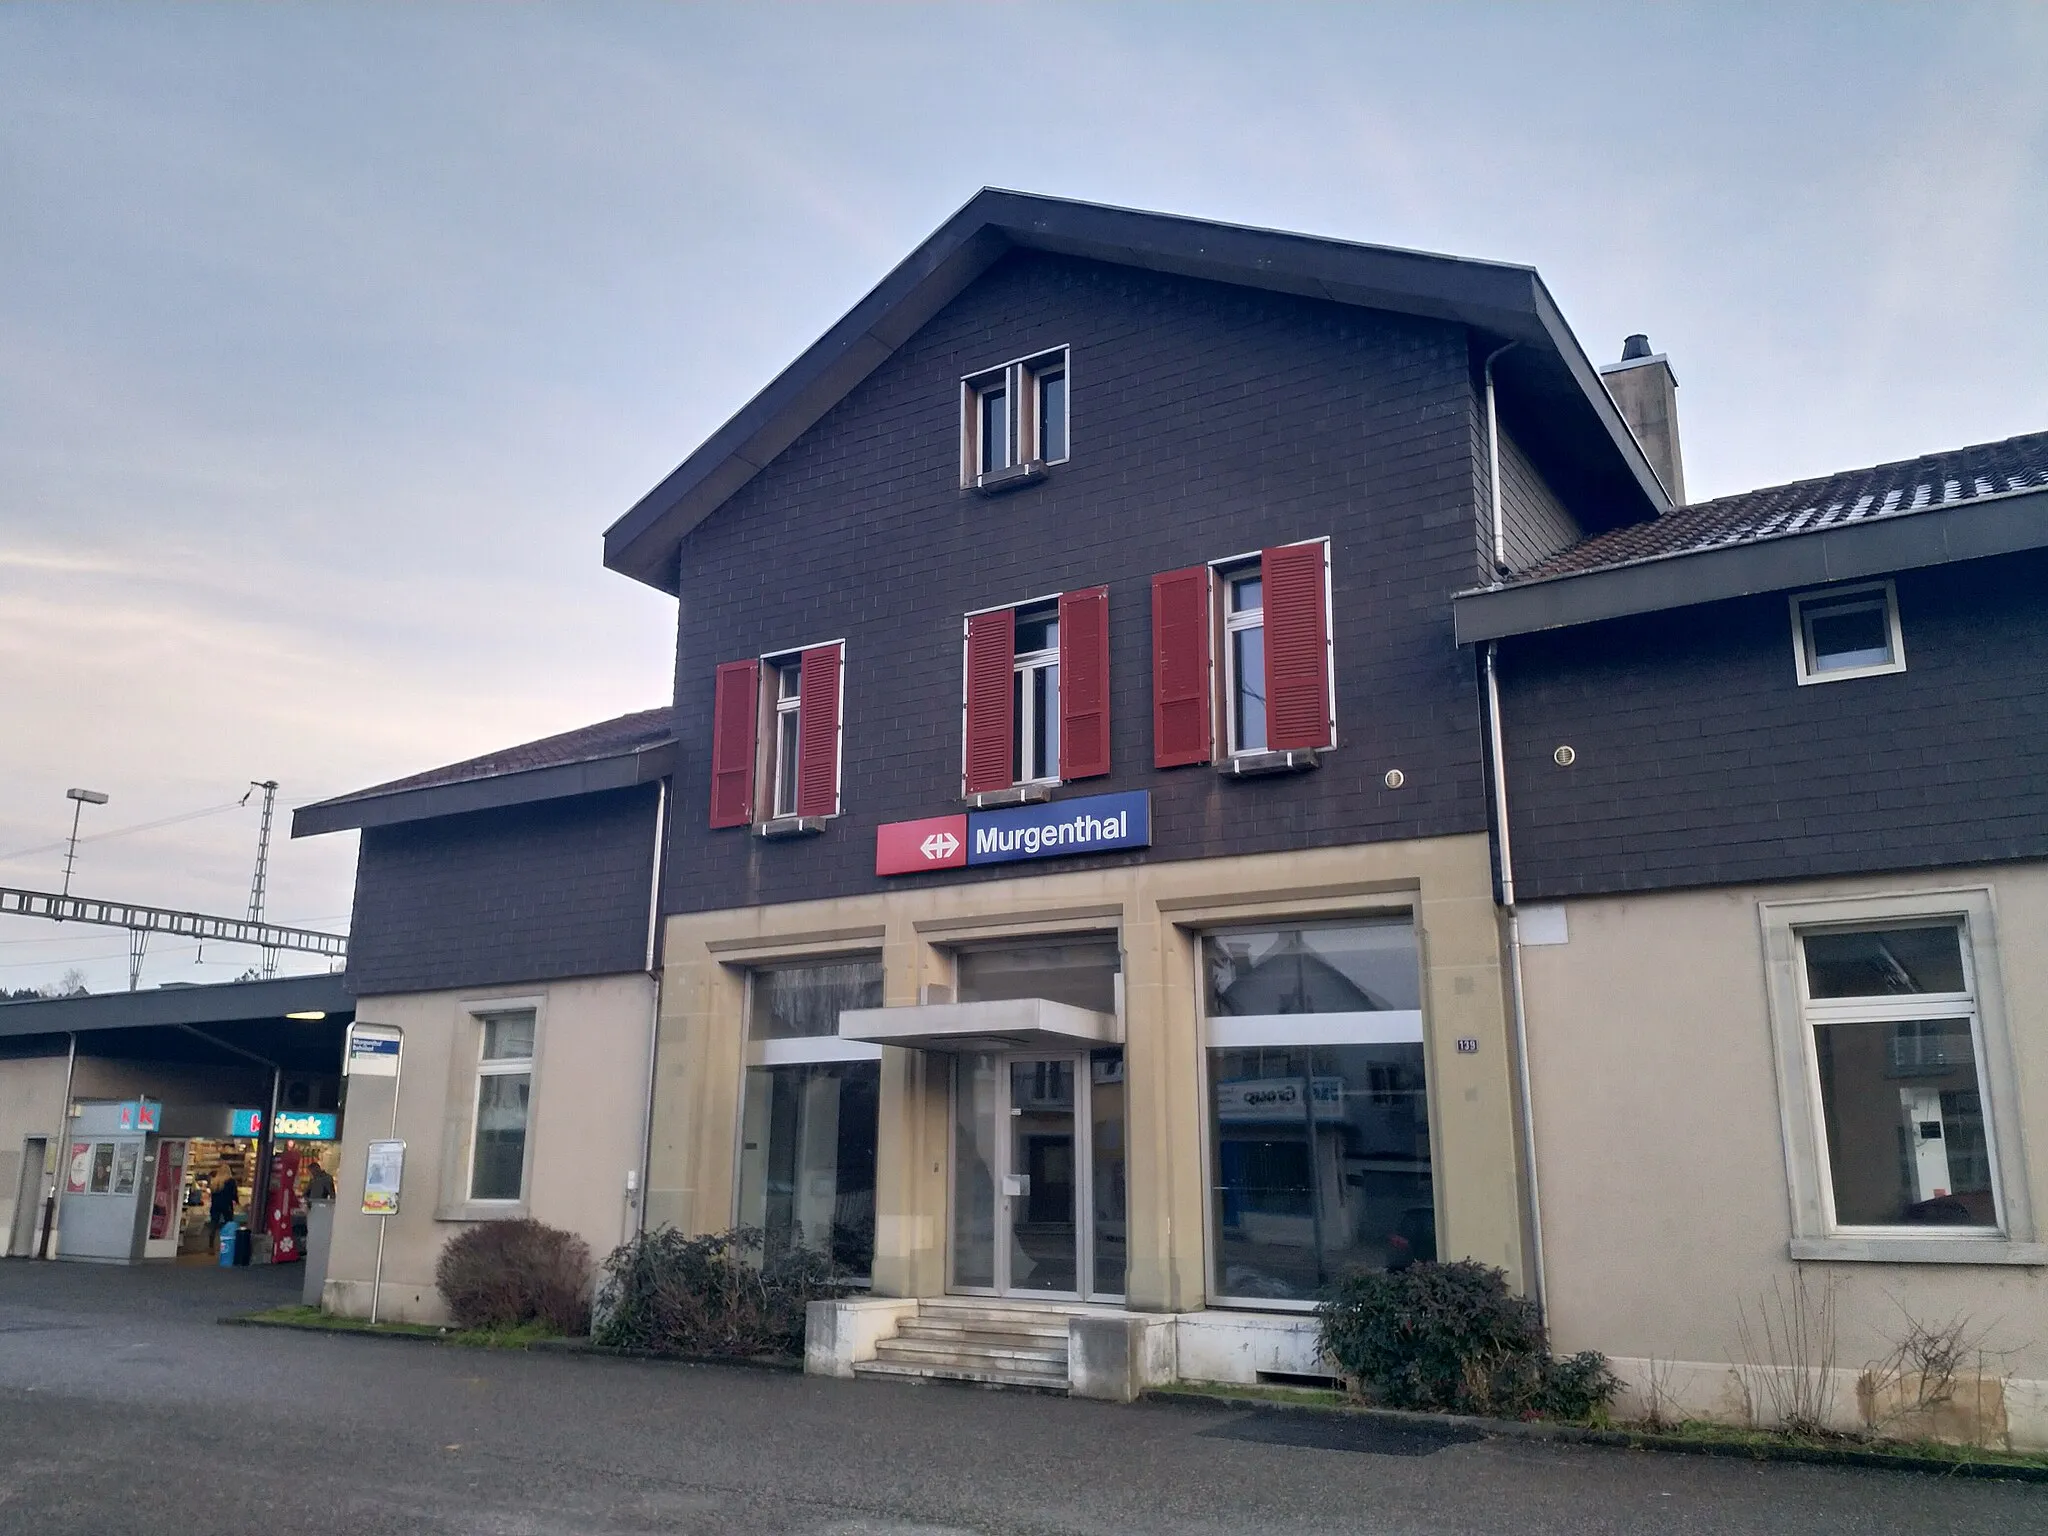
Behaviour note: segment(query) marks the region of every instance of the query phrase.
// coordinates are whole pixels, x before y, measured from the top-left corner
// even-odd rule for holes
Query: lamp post
[[[106,793],[82,788],[71,788],[66,791],[66,797],[74,802],[74,820],[68,844],[62,894],[67,897],[74,864],[80,817],[84,804],[105,805],[110,798]]]

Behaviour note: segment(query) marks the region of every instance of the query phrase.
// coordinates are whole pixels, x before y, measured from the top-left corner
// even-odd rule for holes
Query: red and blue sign
[[[158,1129],[161,1105],[154,1101],[143,1098],[135,1101],[127,1101],[117,1105],[116,1120],[116,1132],[153,1132]]]
[[[1150,846],[1149,791],[1132,791],[967,814],[959,814],[882,825],[877,832],[876,874],[892,875],[1138,848]]]

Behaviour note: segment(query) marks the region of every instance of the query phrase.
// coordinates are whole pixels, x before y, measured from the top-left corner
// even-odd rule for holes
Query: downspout
[[[659,963],[660,902],[665,864],[666,822],[669,805],[670,782],[667,777],[658,781],[654,850],[650,884],[647,937],[644,963],[651,982],[651,1008],[646,1065],[642,1145],[639,1166],[634,1175],[639,1186],[628,1194],[633,1207],[627,1237],[646,1232],[647,1189],[651,1162],[652,1123],[656,1088],[657,1047],[662,981]]]
[[[1493,371],[1496,360],[1520,343],[1510,341],[1495,350],[1484,359],[1483,374],[1488,446],[1493,575],[1495,581],[1506,567],[1505,538],[1499,472],[1498,432],[1495,385]]]
[[[60,1127],[52,1145],[56,1155],[56,1173],[45,1201],[43,1228],[37,1247],[36,1258],[49,1259],[49,1244],[61,1209],[60,1196],[67,1179],[70,1110],[76,1058],[76,1031],[71,1031],[69,1037],[65,1085],[60,1107]]]
[[[1487,702],[1489,759],[1492,772],[1499,866],[1500,904],[1506,916],[1509,991],[1515,1052],[1522,1148],[1528,1179],[1532,1296],[1542,1314],[1547,1308],[1540,1189],[1533,1118],[1533,1098],[1521,950],[1508,814],[1504,741],[1497,670],[1497,641],[1486,642],[1483,663]]]
[[[1499,864],[1499,903],[1506,917],[1509,998],[1516,1063],[1517,1092],[1523,1157],[1528,1179],[1531,1291],[1541,1316],[1547,1314],[1546,1274],[1521,947],[1509,821],[1504,740],[1497,670],[1497,640],[1488,640],[1483,654],[1488,740]],[[1518,343],[1508,342],[1487,356],[1483,368],[1487,424],[1490,514],[1495,582],[1506,569],[1505,535],[1499,471],[1499,436],[1493,367],[1496,360]]]

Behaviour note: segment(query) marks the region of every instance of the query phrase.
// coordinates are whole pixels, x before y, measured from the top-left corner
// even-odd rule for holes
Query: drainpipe
[[[1521,945],[1508,814],[1504,741],[1497,670],[1497,641],[1487,641],[1483,655],[1490,760],[1499,864],[1499,901],[1506,917],[1509,992],[1516,1062],[1522,1148],[1528,1179],[1532,1294],[1540,1313],[1546,1311],[1546,1287],[1539,1176],[1537,1164]]]
[[[1504,742],[1497,671],[1497,641],[1487,641],[1483,655],[1489,751],[1499,865],[1499,903],[1506,917],[1509,992],[1516,1063],[1522,1151],[1528,1178],[1532,1296],[1541,1314],[1546,1311],[1545,1265],[1521,951],[1509,824]],[[1495,581],[1507,569],[1499,469],[1499,438],[1493,369],[1496,360],[1519,343],[1510,341],[1488,355],[1483,366],[1488,445],[1490,510]]]
[[[55,1165],[56,1173],[45,1201],[42,1232],[37,1247],[36,1258],[49,1259],[49,1245],[60,1209],[60,1195],[67,1177],[70,1109],[76,1058],[76,1031],[71,1031],[69,1037],[65,1085],[60,1107],[60,1127],[53,1146],[57,1154]]]
[[[1494,576],[1496,580],[1506,567],[1505,539],[1500,488],[1496,395],[1493,371],[1496,360],[1519,344],[1511,340],[1490,354],[1484,359],[1483,373],[1487,428],[1492,541]]]
[[[656,1086],[656,1059],[662,980],[659,966],[660,900],[665,860],[666,822],[669,806],[670,782],[666,778],[659,780],[653,861],[650,885],[645,967],[651,981],[651,1009],[646,1064],[642,1143],[639,1166],[628,1179],[637,1179],[638,1189],[629,1189],[630,1212],[624,1236],[628,1239],[646,1230],[646,1200],[651,1158],[652,1123]]]

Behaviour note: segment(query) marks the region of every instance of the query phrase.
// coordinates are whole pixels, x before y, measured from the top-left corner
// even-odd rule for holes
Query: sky
[[[235,806],[251,780],[276,779],[286,808],[667,699],[674,601],[602,569],[601,533],[983,184],[1536,266],[1595,362],[1643,330],[1677,372],[1687,487],[1696,499],[2048,427],[2048,5],[1662,5],[178,5],[0,5],[0,887],[57,888],[75,785],[111,796],[84,811],[73,891],[234,916],[247,910],[260,798]],[[94,991],[127,986],[126,935],[0,917],[0,990],[51,985],[75,967]],[[352,898],[354,834],[290,841],[281,814],[266,912],[274,920],[340,932]],[[141,984],[232,979],[259,958],[250,950],[152,940]]]

